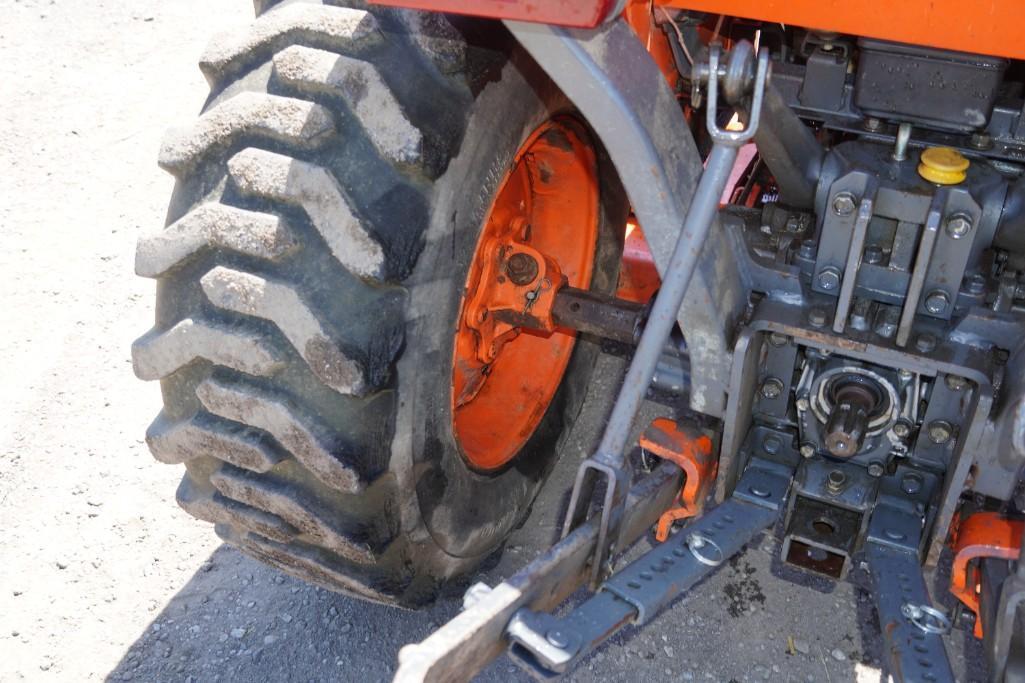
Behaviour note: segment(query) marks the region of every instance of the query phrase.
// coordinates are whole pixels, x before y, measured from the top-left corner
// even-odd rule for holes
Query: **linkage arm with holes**
[[[511,642],[509,656],[530,674],[541,680],[558,677],[574,666],[581,658],[628,624],[644,624],[680,595],[708,575],[776,520],[790,483],[790,469],[777,464],[756,461],[748,467],[732,497],[610,578],[594,596],[563,618],[523,608],[516,612],[506,631]]]
[[[941,636],[949,630],[951,624],[945,615],[931,606],[919,560],[922,521],[921,517],[886,504],[876,506],[870,521],[866,556],[875,584],[875,598],[885,649],[884,655],[889,661],[891,676],[899,683],[920,683],[924,682],[953,683],[954,679]]]

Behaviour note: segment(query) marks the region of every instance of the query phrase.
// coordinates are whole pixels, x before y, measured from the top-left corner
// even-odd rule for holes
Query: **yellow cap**
[[[933,183],[944,185],[951,185],[960,183],[965,179],[967,170],[970,164],[969,160],[955,149],[948,147],[933,147],[922,151],[918,168],[919,174],[925,179]]]

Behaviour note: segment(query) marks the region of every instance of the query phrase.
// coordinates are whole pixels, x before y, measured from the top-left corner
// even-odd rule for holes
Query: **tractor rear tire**
[[[212,92],[198,120],[167,134],[159,163],[177,178],[166,227],[139,240],[136,272],[157,280],[156,326],[132,346],[136,375],[161,382],[164,407],[146,435],[156,460],[186,465],[176,500],[193,516],[213,523],[219,536],[242,551],[317,585],[379,602],[417,608],[434,598],[443,584],[472,571],[517,527],[565,446],[600,349],[594,341],[579,339],[562,383],[533,435],[511,463],[498,471],[478,472],[461,456],[451,428],[452,341],[468,268],[483,218],[516,151],[533,130],[553,116],[575,115],[564,97],[498,24],[405,11],[362,8],[361,3],[257,2],[259,16],[246,31],[215,38],[200,62]],[[615,287],[627,206],[607,157],[598,149],[601,218],[592,289],[608,293]]]

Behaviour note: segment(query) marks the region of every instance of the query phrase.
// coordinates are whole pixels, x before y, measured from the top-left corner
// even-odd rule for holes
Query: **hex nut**
[[[885,473],[885,468],[883,464],[878,462],[870,462],[867,468],[867,472],[871,477],[876,478],[880,477]]]
[[[917,350],[923,353],[928,353],[934,350],[936,346],[936,337],[929,333],[921,333],[916,340],[916,346]]]
[[[800,453],[802,457],[806,458],[810,458],[814,456],[816,452],[816,448],[813,444],[809,443],[805,443],[800,446]]]

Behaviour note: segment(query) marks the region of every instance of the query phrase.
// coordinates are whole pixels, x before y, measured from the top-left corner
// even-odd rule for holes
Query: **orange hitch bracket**
[[[1022,535],[1025,525],[1025,521],[1009,519],[997,512],[978,512],[962,520],[958,526],[951,543],[954,553],[954,558],[951,573],[951,593],[977,615],[974,630],[975,637],[981,639],[983,635],[982,619],[979,615],[981,586],[981,573],[977,564],[973,560],[989,558],[1011,560],[1019,558]]]
[[[706,499],[717,472],[718,460],[714,457],[712,440],[695,427],[677,422],[668,418],[658,418],[651,423],[641,436],[640,444],[643,449],[661,458],[676,463],[685,472],[685,481],[681,492],[670,509],[663,513],[657,523],[656,538],[660,543],[666,541],[673,523],[678,520],[697,516],[702,513]]]

